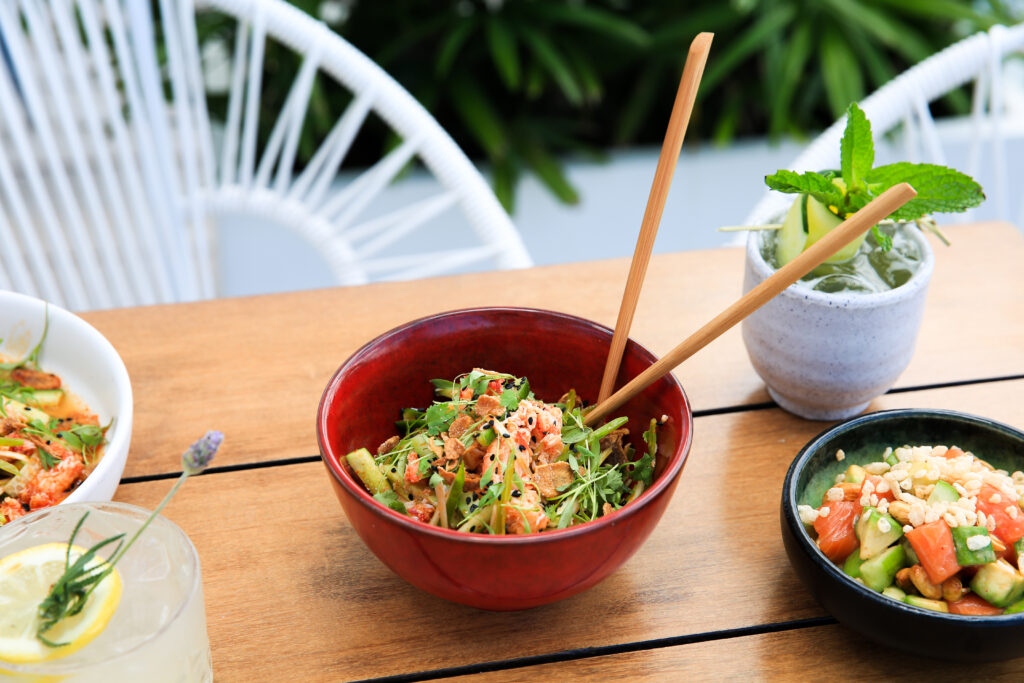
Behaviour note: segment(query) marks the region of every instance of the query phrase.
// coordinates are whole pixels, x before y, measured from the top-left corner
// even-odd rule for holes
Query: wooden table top
[[[850,674],[887,678],[909,669],[943,678],[966,675],[967,669],[883,651],[835,623],[799,584],[782,549],[777,508],[785,470],[801,446],[828,425],[796,418],[772,405],[744,350],[738,328],[727,333],[677,371],[695,410],[694,442],[686,470],[662,520],[644,546],[620,570],[591,590],[556,604],[517,613],[490,613],[446,603],[406,584],[372,556],[346,521],[318,456],[313,422],[321,392],[337,366],[365,342],[396,325],[433,312],[489,304],[543,307],[613,324],[629,260],[620,259],[497,273],[90,313],[83,316],[109,338],[126,361],[135,394],[134,442],[116,499],[153,508],[178,472],[180,450],[208,428],[222,429],[227,438],[214,468],[187,485],[164,512],[190,535],[201,557],[216,681],[277,680],[329,681],[383,677],[412,680],[481,674],[487,680],[520,680],[545,674],[574,679],[793,678],[815,668],[823,678]],[[874,401],[869,410],[903,407],[952,407],[1024,427],[1024,268],[1024,237],[1008,223],[948,227],[953,247],[936,246],[936,265],[915,357],[892,391]],[[631,335],[658,355],[665,352],[740,295],[743,252],[735,248],[654,256]],[[1024,676],[1024,660],[969,669],[971,674]],[[745,491],[746,507],[731,506],[729,491]]]

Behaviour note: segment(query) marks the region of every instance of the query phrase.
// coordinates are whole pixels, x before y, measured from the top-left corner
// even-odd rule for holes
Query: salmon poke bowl
[[[663,513],[685,462],[691,441],[692,415],[683,389],[672,375],[660,379],[601,424],[587,425],[586,412],[595,402],[611,338],[609,328],[573,316],[535,309],[483,308],[441,313],[403,325],[366,344],[339,368],[323,393],[316,424],[322,458],[347,519],[372,552],[397,574],[419,588],[448,600],[491,610],[523,609],[565,598],[593,586],[613,572],[641,546]],[[633,341],[628,342],[619,376],[620,386],[657,360]],[[493,571],[493,567],[516,565],[525,569],[514,574]]]
[[[35,298],[10,292],[0,292],[0,525],[46,507],[68,502],[103,501],[111,500],[125,466],[132,430],[132,390],[125,365],[111,344],[95,328],[68,311]]]
[[[880,644],[925,656],[967,661],[988,661],[1021,656],[1024,652],[1024,432],[992,420],[953,411],[931,410],[895,410],[868,414],[835,426],[809,442],[790,467],[784,486],[781,514],[783,540],[792,565],[817,600],[841,622]]]

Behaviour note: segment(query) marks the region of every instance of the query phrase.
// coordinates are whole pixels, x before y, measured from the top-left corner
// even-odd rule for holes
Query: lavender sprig
[[[107,575],[112,573],[116,564],[168,503],[189,476],[201,473],[208,467],[223,441],[223,434],[218,431],[208,431],[205,435],[190,446],[182,455],[182,474],[171,489],[156,508],[128,541],[123,543],[124,533],[113,536],[97,543],[73,563],[70,562],[70,554],[74,539],[89,513],[85,513],[78,522],[68,542],[64,572],[53,585],[39,606],[38,613],[41,622],[36,634],[37,639],[49,647],[60,647],[68,643],[55,643],[46,638],[43,634],[65,618],[71,617],[81,612],[91,594]],[[101,571],[97,571],[102,565],[87,567],[99,549],[115,542],[119,543]]]

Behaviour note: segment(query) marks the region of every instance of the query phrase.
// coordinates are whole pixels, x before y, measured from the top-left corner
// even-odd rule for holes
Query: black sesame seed
[[[392,467],[391,470],[392,473],[397,473],[397,469],[396,467]]]
[[[408,498],[411,502],[414,498],[414,497],[412,493],[408,494]]]
[[[474,511],[478,509],[478,505],[474,503],[469,507],[470,511]]]
[[[516,497],[517,498],[521,496],[522,495],[520,491],[518,490],[513,490],[512,494],[512,497]]]
[[[534,418],[533,417],[529,417],[531,418],[528,418],[528,424],[532,426],[534,422]]]
[[[526,447],[523,445],[519,445],[519,450],[522,452],[526,451]]]
[[[51,440],[46,440],[46,445],[51,445]]]

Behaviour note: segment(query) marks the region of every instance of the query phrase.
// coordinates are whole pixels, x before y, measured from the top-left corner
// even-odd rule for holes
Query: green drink
[[[923,257],[920,244],[911,231],[919,230],[914,224],[881,225],[880,230],[892,238],[892,248],[884,252],[871,231],[852,257],[844,261],[821,264],[793,286],[824,292],[875,293],[890,290],[905,284],[920,267]],[[768,264],[777,269],[780,265],[776,253],[778,236],[775,231],[765,231],[761,236],[760,253]]]

